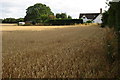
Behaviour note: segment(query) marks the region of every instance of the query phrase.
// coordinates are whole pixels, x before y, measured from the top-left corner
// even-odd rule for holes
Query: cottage
[[[80,14],[79,18],[83,19],[83,22],[92,21],[94,23],[102,23],[102,9],[100,9],[100,13],[80,13]]]

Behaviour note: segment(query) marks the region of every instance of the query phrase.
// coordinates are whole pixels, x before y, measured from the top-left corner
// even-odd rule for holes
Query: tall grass
[[[113,28],[106,28],[106,43],[107,49],[109,60],[110,62],[114,62],[115,60],[116,58],[117,60],[118,50],[118,42],[117,35]]]
[[[120,67],[119,62],[120,64],[120,58],[119,60],[120,56],[119,58],[118,45],[118,36],[115,30],[113,29],[115,28],[108,28],[107,26],[106,31],[106,47],[107,51],[106,49],[107,53],[107,59],[109,63],[110,67],[111,65],[111,69],[110,73],[112,73],[117,74],[114,76],[118,77],[120,73],[119,72]]]

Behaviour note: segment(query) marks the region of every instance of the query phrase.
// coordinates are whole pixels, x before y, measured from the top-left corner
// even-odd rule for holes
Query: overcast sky
[[[105,5],[106,0],[0,0],[0,18],[8,18],[6,17],[21,18],[19,17],[23,18],[26,14],[26,10],[28,7],[33,5],[37,3],[41,3],[45,4],[51,8],[52,12],[56,14],[57,13],[67,13],[67,14],[72,16],[74,18],[79,18],[79,14],[82,13],[88,13],[93,12],[91,13],[98,12],[96,13],[100,12],[100,8],[104,8],[102,9],[105,10],[106,3]]]

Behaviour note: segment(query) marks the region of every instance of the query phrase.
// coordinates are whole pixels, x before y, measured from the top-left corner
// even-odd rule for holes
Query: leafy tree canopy
[[[48,20],[50,15],[54,15],[50,8],[44,4],[38,3],[33,6],[31,6],[26,9],[27,11],[26,12],[25,21],[32,21],[37,22],[35,21],[43,22],[47,20],[47,18]]]
[[[68,19],[66,18],[71,19],[73,18],[70,16],[68,16],[68,18],[66,13],[60,13],[62,14],[58,13],[56,14],[56,18],[61,19]]]
[[[61,14],[59,13],[57,13],[56,16],[56,18],[61,18]]]
[[[61,17],[62,19],[66,19],[67,18],[67,14],[65,13],[61,13]]]
[[[69,15],[68,14],[68,19],[72,19],[73,18]]]
[[[19,18],[15,20],[18,22],[24,22],[24,18]]]

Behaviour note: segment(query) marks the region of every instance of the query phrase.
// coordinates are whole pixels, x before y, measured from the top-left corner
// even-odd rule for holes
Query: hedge
[[[103,14],[103,22],[102,26],[107,26],[111,28],[115,28],[114,29],[117,35],[118,45],[116,45],[118,49],[118,53],[120,53],[120,2],[110,2],[110,7],[108,11]],[[120,59],[120,54],[117,55],[118,59]]]
[[[83,22],[83,20],[81,19],[57,19],[53,20],[49,20],[48,23],[51,25],[69,25],[78,24],[82,24]]]

